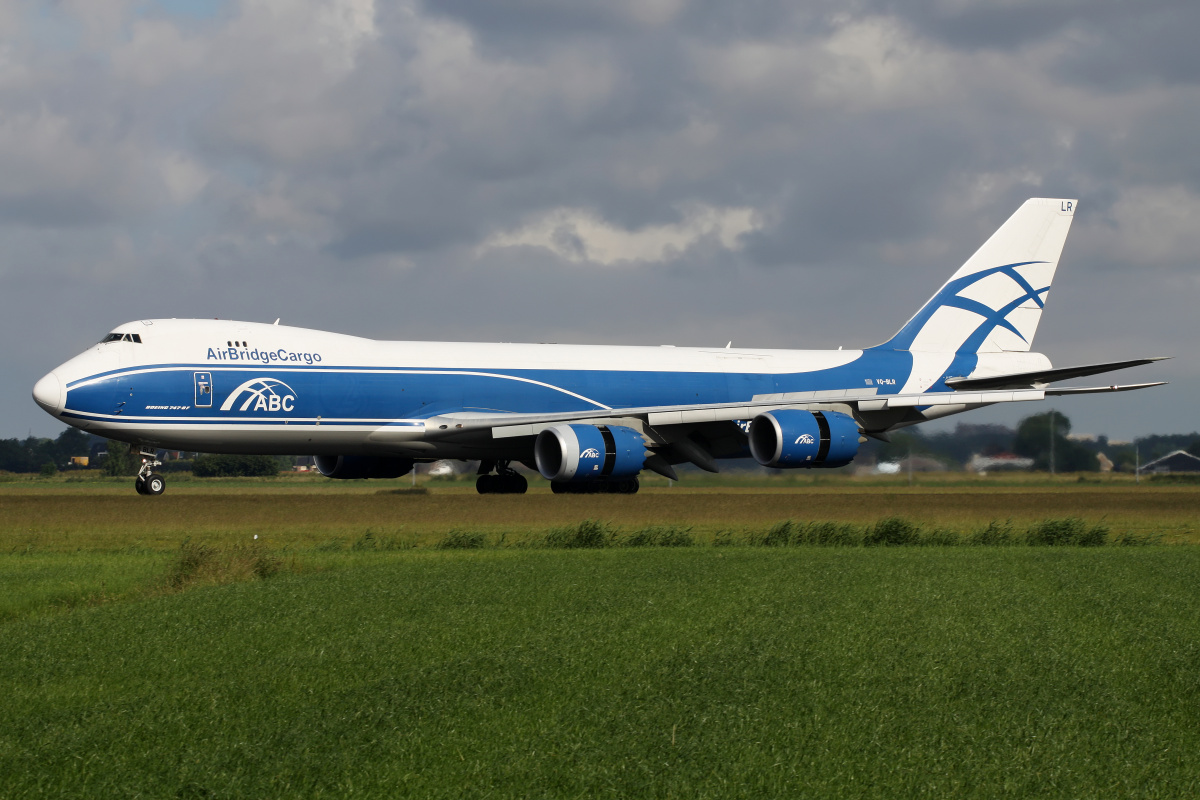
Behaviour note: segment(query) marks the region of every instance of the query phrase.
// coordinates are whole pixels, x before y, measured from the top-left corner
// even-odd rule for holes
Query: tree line
[[[1023,418],[1015,430],[1004,425],[959,423],[953,431],[925,433],[919,428],[903,429],[890,435],[891,442],[873,442],[864,446],[864,451],[872,453],[878,461],[899,461],[910,456],[930,457],[949,465],[963,466],[975,454],[990,456],[1009,454],[1033,459],[1033,470],[1067,472],[1097,471],[1100,467],[1099,455],[1103,454],[1113,463],[1115,470],[1132,472],[1138,464],[1142,465],[1179,449],[1200,456],[1200,432],[1144,436],[1128,443],[1113,443],[1105,436],[1098,436],[1093,440],[1069,439],[1072,428],[1071,420],[1059,411],[1053,410]]]
[[[135,476],[142,460],[131,451],[127,443],[104,439],[70,426],[56,438],[29,437],[0,440],[0,472],[53,474],[70,466],[72,458],[89,457],[89,468],[97,468],[112,476]],[[238,477],[274,475],[291,464],[292,458],[263,455],[219,455],[199,454],[195,458],[164,463],[165,471],[191,470],[197,477]]]
[[[80,429],[71,427],[65,430],[55,439],[31,437],[22,440],[17,438],[0,440],[0,471],[19,473],[34,473],[46,471],[55,471],[67,465],[73,457],[89,456],[94,438]]]

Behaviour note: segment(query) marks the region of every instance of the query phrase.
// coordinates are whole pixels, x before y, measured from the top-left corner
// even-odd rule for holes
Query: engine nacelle
[[[552,481],[585,481],[606,478],[627,478],[635,476],[643,469],[646,453],[642,435],[629,427],[579,424],[561,424],[544,429],[535,440],[535,461],[541,476]]]
[[[315,458],[318,471],[325,477],[335,479],[388,479],[401,477],[413,469],[414,461],[406,458],[373,456],[330,456],[322,455]]]
[[[785,409],[763,413],[753,419],[749,428],[749,444],[752,455],[763,466],[780,468],[837,467],[850,463],[859,448],[861,432],[857,422],[851,417],[842,413]]]

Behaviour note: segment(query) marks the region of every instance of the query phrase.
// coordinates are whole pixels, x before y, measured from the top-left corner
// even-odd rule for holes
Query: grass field
[[[0,658],[7,698],[0,706],[0,796],[154,797],[361,796],[386,797],[1188,797],[1200,792],[1199,550],[1189,548],[1078,549],[988,548],[766,549],[692,548],[675,550],[416,552],[382,554],[356,568],[223,586],[6,624]]]
[[[755,547],[806,540],[796,531],[851,531],[861,545],[885,516],[902,515],[917,542],[955,541],[998,521],[1019,541],[1048,518],[1164,542],[1194,542],[1200,487],[1017,481],[991,484],[828,481],[814,485],[766,481],[694,488],[650,486],[637,496],[476,496],[462,483],[428,484],[428,494],[397,494],[407,483],[281,481],[176,482],[162,498],[141,498],[121,484],[42,481],[0,485],[0,796],[743,797],[1186,797],[1200,789],[1200,548],[1185,546],[1099,547]],[[554,548],[598,535],[610,544],[673,543],[692,547]]]

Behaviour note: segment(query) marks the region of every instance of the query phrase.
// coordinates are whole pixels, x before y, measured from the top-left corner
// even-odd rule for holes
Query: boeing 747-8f
[[[642,469],[676,478],[673,465],[687,462],[714,472],[720,459],[750,456],[766,467],[823,468],[847,465],[868,437],[884,438],[898,428],[993,404],[1039,400],[1048,396],[1138,389],[1157,383],[1052,389],[1051,383],[1156,361],[1152,358],[1054,369],[1046,355],[1029,352],[1076,207],[1074,199],[1031,199],[1025,202],[889,341],[867,349],[837,351],[380,341],[286,326],[218,320],[141,320],[118,326],[94,346],[51,371],[34,386],[33,397],[44,410],[72,426],[141,447],[143,463],[135,488],[152,496],[165,489],[154,455],[159,448],[209,452],[315,455],[319,471],[331,478],[389,478],[404,475],[420,460],[480,460],[480,493],[523,493],[528,486],[512,463],[535,469],[559,492],[590,491],[635,492]]]

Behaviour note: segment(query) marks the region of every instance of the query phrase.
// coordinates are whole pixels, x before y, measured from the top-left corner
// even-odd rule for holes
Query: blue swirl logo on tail
[[[911,350],[918,336],[938,311],[944,308],[953,308],[969,312],[981,320],[956,327],[953,333],[943,330],[953,341],[935,349],[943,352],[978,353],[990,335],[998,328],[1009,331],[1028,347],[1030,342],[1026,335],[1013,324],[1009,317],[1014,311],[1032,301],[1039,315],[1044,306],[1050,285],[1035,289],[1017,268],[1032,265],[1049,263],[1044,261],[1028,261],[1001,265],[952,279],[890,340],[879,348]],[[994,275],[1006,276],[1015,284],[1016,296],[1004,301],[997,300],[999,308],[961,294]]]

